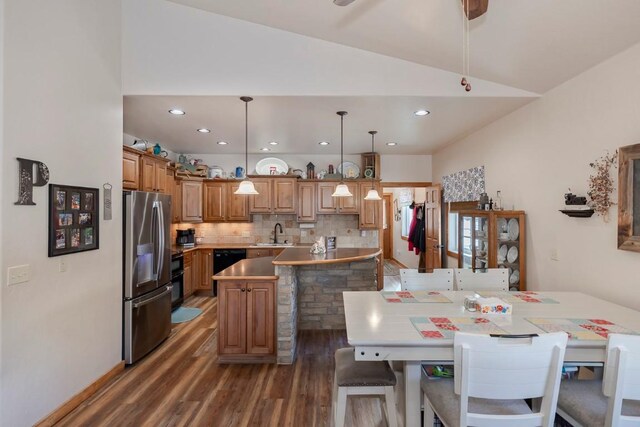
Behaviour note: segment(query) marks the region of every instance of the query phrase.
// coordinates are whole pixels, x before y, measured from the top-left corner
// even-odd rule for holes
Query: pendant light
[[[344,176],[343,147],[343,138],[344,140],[343,130],[344,116],[348,114],[346,111],[338,111],[337,113],[341,118],[341,161],[340,165],[341,171],[341,180],[339,184],[335,189],[334,194],[333,192],[332,197],[351,197],[353,196],[346,185],[344,184],[343,180]]]
[[[259,194],[256,190],[254,186],[253,182],[248,179],[248,103],[252,101],[254,98],[244,96],[239,98],[245,103],[245,178],[240,184],[238,188],[233,194],[240,195],[255,195]]]
[[[378,193],[374,186],[374,175],[372,172],[371,177],[371,188],[364,199],[372,201],[378,201],[382,199]],[[375,172],[375,163],[374,138],[378,131],[368,131],[372,138],[372,146],[371,150],[373,159],[373,169]]]

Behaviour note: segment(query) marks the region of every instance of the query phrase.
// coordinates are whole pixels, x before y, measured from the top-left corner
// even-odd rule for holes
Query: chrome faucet
[[[280,223],[276,223],[274,227],[274,234],[273,241],[274,244],[278,244],[278,238],[277,240],[278,233],[277,235],[278,226],[280,229],[280,233],[283,233],[283,229],[281,224]]]

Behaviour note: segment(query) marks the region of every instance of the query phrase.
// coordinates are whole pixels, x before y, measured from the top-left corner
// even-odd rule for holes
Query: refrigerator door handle
[[[150,303],[163,297],[164,296],[168,293],[170,293],[173,287],[172,285],[168,285],[165,290],[164,292],[149,299],[143,301],[139,303],[134,303],[133,306],[134,309],[144,306]]]
[[[154,263],[156,263],[156,270],[154,274],[155,278],[159,285],[161,270],[162,272],[163,254],[163,228],[161,224],[162,209],[161,208],[161,202],[155,200],[152,204],[152,238],[154,246]],[[157,242],[155,239],[157,235]]]
[[[157,210],[159,215],[159,227],[158,234],[159,238],[158,253],[159,257],[158,270],[158,280],[160,280],[162,276],[164,267],[165,255],[165,245],[166,241],[165,230],[165,222],[163,204],[161,201],[156,201],[158,208]]]

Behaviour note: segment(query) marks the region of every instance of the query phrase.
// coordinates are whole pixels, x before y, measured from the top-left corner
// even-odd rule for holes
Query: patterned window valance
[[[475,201],[479,199],[480,194],[485,192],[485,177],[484,166],[479,166],[442,177],[444,200],[446,202],[458,202]]]

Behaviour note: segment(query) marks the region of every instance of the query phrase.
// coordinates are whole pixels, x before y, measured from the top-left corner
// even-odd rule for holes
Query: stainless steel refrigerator
[[[171,247],[169,227],[171,215],[171,197],[165,194],[132,191],[124,193],[124,270],[123,293],[124,297],[123,332],[123,356],[126,363],[132,364],[147,354],[167,338],[171,330],[171,279],[170,275]]]

